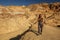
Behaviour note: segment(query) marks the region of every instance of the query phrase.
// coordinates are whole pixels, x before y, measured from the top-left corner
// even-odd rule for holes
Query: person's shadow
[[[11,40],[20,40],[22,36],[26,34],[26,33],[30,31],[28,30],[26,31],[22,34],[20,35],[16,35],[18,36],[8,39]]]
[[[21,36],[22,35],[17,35],[17,36],[10,39],[8,40],[20,40]]]
[[[22,36],[24,36],[26,33],[31,32],[35,33],[37,36],[41,34],[40,33],[33,30],[30,30],[31,26],[29,29],[22,34],[20,35],[16,35],[18,36],[8,39],[11,40],[20,40]]]

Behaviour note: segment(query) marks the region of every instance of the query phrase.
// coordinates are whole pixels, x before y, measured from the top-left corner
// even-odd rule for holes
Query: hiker
[[[38,33],[41,34],[42,34],[43,24],[43,19],[41,13],[38,18]]]

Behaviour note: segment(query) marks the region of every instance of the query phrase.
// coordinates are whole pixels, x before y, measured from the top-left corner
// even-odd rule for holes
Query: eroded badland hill
[[[46,3],[34,4],[27,6],[0,6],[0,40],[60,40],[60,2],[56,2],[58,3],[52,3],[50,4]],[[43,27],[42,31],[43,29],[42,34],[38,35],[37,36],[34,32],[28,31],[26,31],[30,29],[28,28],[30,28],[35,31],[38,31],[38,15],[40,15],[41,13],[43,20]]]

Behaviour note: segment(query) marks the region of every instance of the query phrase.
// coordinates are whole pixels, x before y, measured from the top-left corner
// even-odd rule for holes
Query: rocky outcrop
[[[12,32],[20,30],[19,33],[20,31],[20,34],[24,33],[25,31],[29,29],[29,28],[32,24],[33,26],[31,29],[36,30],[34,29],[38,30],[36,29],[38,25],[39,24],[37,24],[33,25],[35,22],[37,22],[38,15],[41,14],[43,19],[43,23],[46,25],[53,26],[59,26],[60,24],[60,17],[59,19],[60,15],[60,3],[58,2],[56,3],[50,3],[52,4],[44,3],[38,4],[34,4],[27,6],[0,6],[0,34],[11,33]]]
[[[33,13],[29,11],[29,9],[24,6],[4,6],[0,8],[0,34],[3,34],[12,32],[20,30],[20,34],[21,34],[27,30],[28,30],[31,25],[33,25],[35,20],[37,20],[37,18]]]
[[[27,7],[31,10],[29,11],[33,11],[31,12],[38,14],[42,14],[43,17],[46,24],[51,26],[52,25],[53,26],[60,25],[60,20],[59,22],[60,18],[59,19],[60,15],[60,2],[56,2],[58,3],[52,3],[48,4],[48,3],[37,4],[33,4]],[[52,24],[51,25],[51,23],[52,23]]]

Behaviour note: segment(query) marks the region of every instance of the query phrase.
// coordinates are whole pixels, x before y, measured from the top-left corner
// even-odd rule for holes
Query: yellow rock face
[[[12,32],[20,29],[21,30],[21,35],[25,30],[29,29],[29,26],[31,26],[31,24],[33,24],[32,22],[38,19],[37,18],[38,16],[35,16],[40,14],[42,14],[43,19],[47,25],[51,25],[52,22],[52,25],[58,25],[59,24],[60,25],[60,18],[59,17],[60,17],[60,3],[56,3],[56,6],[54,2],[53,4],[47,4],[46,2],[45,4],[34,4],[29,6],[0,6],[0,34],[9,33],[9,32]],[[58,8],[56,9],[56,7]],[[31,23],[31,24],[30,24]],[[57,23],[57,24],[56,24]]]
[[[31,15],[27,17],[30,17],[27,19],[25,14],[27,9],[27,11],[29,10],[24,7],[20,6],[7,6],[9,7],[5,6],[7,7],[2,7],[4,8],[0,7],[1,11],[0,9],[0,34],[9,33],[15,31],[20,30],[20,34],[21,34],[25,31],[29,29],[29,25],[30,26],[32,25],[28,24],[32,22],[29,22],[35,19],[35,15]],[[28,14],[27,13],[27,15],[28,15]],[[32,17],[32,18],[31,19],[31,17]]]

